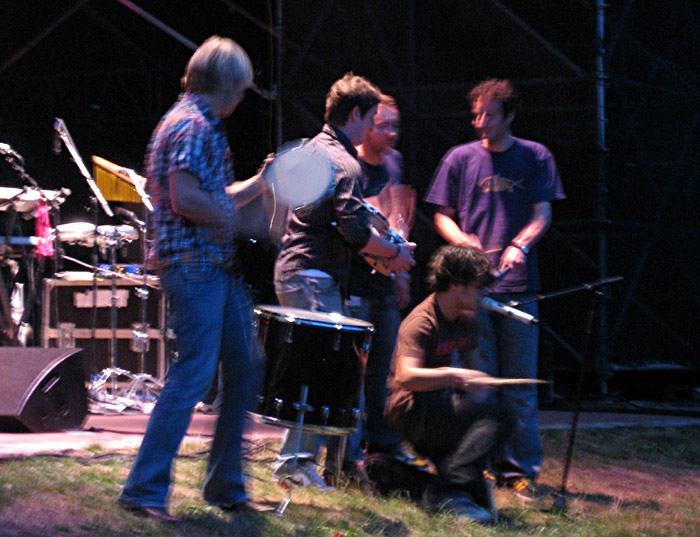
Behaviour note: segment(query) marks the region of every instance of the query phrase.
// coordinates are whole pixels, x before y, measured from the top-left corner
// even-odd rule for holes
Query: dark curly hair
[[[457,285],[461,284],[467,286],[475,283],[480,288],[486,287],[496,281],[491,271],[492,266],[487,256],[479,249],[464,245],[446,245],[438,249],[431,258],[428,265],[428,274],[426,281],[432,292],[442,292],[447,290],[452,284]]]

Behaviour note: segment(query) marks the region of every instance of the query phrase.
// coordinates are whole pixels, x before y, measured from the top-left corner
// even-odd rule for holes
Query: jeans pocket
[[[276,295],[281,306],[300,308],[303,309],[310,309],[312,305],[312,299],[310,296],[309,290],[303,285],[284,284],[279,284],[275,286]]]
[[[217,267],[209,265],[183,265],[181,268],[182,272],[182,276],[185,284],[195,284],[211,282],[216,276],[221,269]]]

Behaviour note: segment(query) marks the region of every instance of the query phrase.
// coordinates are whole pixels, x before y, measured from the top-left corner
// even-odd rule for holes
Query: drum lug
[[[287,327],[285,341],[288,345],[289,344],[293,343],[293,327],[294,326],[290,325]]]
[[[293,405],[295,409],[298,413],[302,413],[304,414],[307,412],[313,411],[314,407],[304,402],[294,402]]]
[[[275,398],[273,402],[273,404],[275,411],[275,416],[278,420],[279,419],[281,410],[284,403],[283,399],[279,398]]]
[[[329,414],[330,410],[328,406],[322,406],[321,408],[321,412],[323,420],[323,421],[322,425],[326,426],[328,424]]]
[[[361,415],[361,411],[357,408],[353,408],[352,411],[353,421],[355,422],[355,426],[358,427],[360,426]]]
[[[332,350],[336,352],[340,350],[341,334],[339,331],[336,335],[334,342],[332,346]]]

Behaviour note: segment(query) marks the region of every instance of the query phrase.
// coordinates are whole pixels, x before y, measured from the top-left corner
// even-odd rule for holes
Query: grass
[[[497,490],[500,521],[493,527],[481,527],[446,514],[429,515],[414,503],[400,497],[376,498],[349,486],[330,494],[295,488],[286,514],[227,514],[202,502],[200,490],[206,467],[206,443],[184,445],[176,464],[176,480],[170,510],[184,521],[174,526],[132,516],[117,507],[116,498],[133,459],[134,451],[106,452],[98,445],[91,446],[82,453],[68,456],[46,456],[0,461],[0,535],[21,537],[108,536],[205,536],[402,537],[472,536],[617,537],[689,537],[698,535],[697,523],[700,504],[700,428],[694,427],[641,429],[579,430],[573,464],[568,481],[567,509],[562,514],[522,505],[509,490]],[[255,499],[276,506],[286,493],[272,479],[271,468],[277,445],[249,446],[250,491]],[[545,494],[543,506],[552,507],[552,495],[560,489],[567,438],[566,431],[546,431],[543,435],[546,458],[538,489]]]

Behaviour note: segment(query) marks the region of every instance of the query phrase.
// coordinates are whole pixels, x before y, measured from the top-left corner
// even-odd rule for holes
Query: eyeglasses
[[[399,132],[401,129],[400,123],[395,123],[377,122],[374,126],[374,130],[381,130]]]

